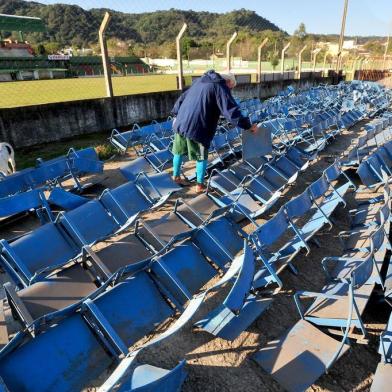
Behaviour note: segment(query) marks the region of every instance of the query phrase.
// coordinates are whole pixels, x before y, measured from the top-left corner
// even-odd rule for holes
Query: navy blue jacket
[[[192,140],[199,142],[208,148],[215,134],[219,118],[221,114],[233,125],[245,129],[249,129],[251,124],[248,118],[241,115],[240,109],[221,75],[212,70],[207,72],[200,78],[193,82],[192,86],[181,95],[175,104],[171,113],[177,117],[174,126],[174,131]]]

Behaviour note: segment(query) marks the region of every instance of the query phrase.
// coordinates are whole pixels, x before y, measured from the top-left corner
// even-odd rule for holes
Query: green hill
[[[206,12],[184,11],[172,9],[167,11],[158,11],[150,13],[131,14],[114,11],[110,11],[112,18],[107,35],[111,38],[116,38],[123,41],[130,41],[148,46],[153,45],[159,45],[174,40],[183,22],[187,22],[189,26],[189,37],[197,42],[223,42],[234,30],[240,30],[252,35],[264,30],[281,31],[276,25],[252,11],[243,9],[223,14]],[[43,19],[48,29],[47,33],[35,33],[26,35],[27,39],[34,43],[52,41],[64,45],[86,46],[97,42],[97,32],[103,16],[106,9],[96,9],[86,10],[78,6],[61,4],[45,5],[35,2],[28,2],[20,0],[0,0],[0,13],[39,17]]]

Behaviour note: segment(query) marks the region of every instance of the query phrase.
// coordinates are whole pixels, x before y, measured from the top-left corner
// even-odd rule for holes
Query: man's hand
[[[252,124],[252,126],[247,130],[253,133],[257,131],[258,127],[259,126],[255,123],[256,124]]]

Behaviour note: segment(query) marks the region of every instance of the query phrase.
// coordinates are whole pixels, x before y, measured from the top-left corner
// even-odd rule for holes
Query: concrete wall
[[[169,115],[170,111],[179,95],[178,90],[169,92],[151,93],[100,99],[78,101],[5,109],[0,109],[0,142],[9,142],[16,148],[31,146],[37,144],[75,137],[79,135],[97,132],[109,131],[113,128],[124,128],[136,122],[149,122],[154,119],[163,119]],[[320,83],[320,79],[310,80],[290,80],[275,82],[267,82],[259,84],[251,84],[237,85],[235,95],[241,98],[249,98],[254,97],[265,98],[273,96],[289,85],[299,88],[306,88]],[[333,83],[331,78],[323,78],[322,83]]]

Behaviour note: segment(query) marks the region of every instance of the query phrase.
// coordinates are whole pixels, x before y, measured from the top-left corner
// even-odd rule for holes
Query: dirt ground
[[[280,275],[285,287],[275,296],[272,306],[266,311],[245,331],[236,340],[229,342],[206,333],[192,330],[192,324],[219,304],[223,299],[228,290],[224,290],[209,295],[206,302],[191,321],[181,331],[155,347],[145,350],[140,356],[140,361],[145,360],[150,364],[170,368],[174,366],[182,359],[186,359],[188,376],[183,387],[184,392],[250,391],[282,391],[281,387],[251,359],[253,354],[270,340],[278,337],[300,320],[291,295],[297,290],[319,291],[325,285],[325,277],[320,262],[324,256],[342,255],[342,248],[338,236],[340,231],[349,229],[348,211],[355,207],[354,195],[350,194],[347,199],[348,203],[346,208],[340,207],[334,213],[334,227],[330,231],[324,230],[317,236],[318,244],[310,243],[311,252],[307,257],[303,252],[294,259],[294,264],[299,272],[297,276],[286,270]],[[381,356],[377,353],[379,333],[384,329],[390,310],[380,299],[376,290],[365,312],[365,324],[369,334],[368,345],[353,341],[351,349],[332,367],[329,374],[322,376],[308,391],[369,391],[372,378]],[[307,170],[299,175],[298,179],[284,194],[274,208],[258,221],[262,222],[274,214],[282,204],[299,194],[312,182],[320,177],[322,171],[338,157],[349,149],[351,145],[362,132],[360,124],[341,135],[323,151],[319,154],[319,158],[311,164]],[[102,186],[89,189],[92,197],[104,187],[113,187],[124,181],[117,168],[132,157],[121,157],[106,163]],[[6,226],[0,225],[0,238],[11,238],[35,227],[37,223],[34,219],[28,218]],[[157,217],[171,210],[174,204],[174,197],[159,210],[145,213],[148,218]],[[189,199],[195,196],[191,188],[181,192],[178,196]],[[97,380],[96,386],[108,375],[103,375],[101,380]],[[7,280],[3,273],[0,281]],[[354,173],[350,173],[351,177],[357,181]],[[88,389],[94,391],[95,387]]]

